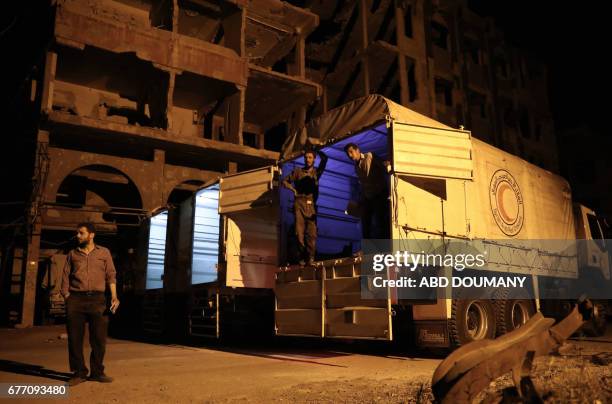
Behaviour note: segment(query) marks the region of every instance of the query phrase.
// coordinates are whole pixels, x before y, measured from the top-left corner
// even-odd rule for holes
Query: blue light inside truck
[[[355,171],[354,165],[348,158],[343,149],[347,143],[354,143],[358,145],[362,153],[372,152],[382,159],[388,159],[388,141],[386,124],[382,124],[376,127],[365,130],[343,140],[325,147],[321,150],[329,157],[326,169],[319,182],[319,190],[317,218],[318,235],[317,242],[317,253],[320,259],[349,256],[360,249],[361,237],[360,220],[345,213],[349,200],[359,200],[359,186]],[[283,230],[290,239],[293,235],[294,218],[293,213],[293,195],[289,190],[282,188],[280,197],[282,214]],[[303,166],[303,156],[299,156],[282,164],[282,171],[283,177],[289,175],[294,168]],[[315,166],[319,166],[321,159],[317,156]],[[291,248],[291,243],[287,243],[287,248]]]

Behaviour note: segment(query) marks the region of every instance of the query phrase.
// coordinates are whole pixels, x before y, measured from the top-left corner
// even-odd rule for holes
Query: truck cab
[[[576,235],[576,240],[586,240],[580,244],[579,253],[579,267],[586,271],[591,271],[606,280],[610,280],[609,253],[600,223],[596,214],[593,210],[577,202],[574,206],[574,212]]]
[[[593,299],[594,309],[593,316],[582,329],[588,335],[599,336],[604,334],[607,326],[607,316],[612,312],[611,299],[600,299],[605,296],[612,286],[610,268],[610,246],[606,242],[599,219],[593,210],[579,203],[574,203],[574,212],[576,237],[578,244],[578,258],[580,274],[579,278],[585,281],[597,294],[599,299]]]

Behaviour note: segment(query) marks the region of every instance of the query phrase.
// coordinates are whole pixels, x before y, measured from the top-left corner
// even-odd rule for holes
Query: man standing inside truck
[[[113,382],[111,378],[104,373],[103,361],[105,353],[108,324],[105,292],[107,284],[111,292],[111,301],[110,312],[114,313],[119,305],[116,288],[116,272],[111,255],[108,249],[94,243],[95,227],[91,222],[77,224],[77,237],[78,247],[68,253],[62,274],[61,291],[66,303],[66,311],[70,370],[74,373],[69,382],[70,386],[89,380],[105,383]],[[90,364],[91,372],[87,379],[88,370],[85,363],[83,353],[83,341],[86,321],[88,323],[89,337],[91,348]]]
[[[360,203],[359,202],[361,216],[362,236],[365,239],[385,239],[389,238],[390,219],[389,186],[389,179],[388,172],[389,162],[383,161],[372,152],[362,153],[359,148],[355,143],[349,143],[343,148],[348,157],[355,164],[355,171],[360,183],[361,188]]]
[[[306,261],[310,265],[314,264],[316,249],[317,230],[316,223],[316,203],[318,196],[318,190],[319,180],[325,169],[328,158],[322,151],[310,148],[305,150],[304,155],[304,166],[293,170],[290,175],[283,180],[283,185],[294,193],[295,232],[297,237],[300,265],[305,265]],[[313,167],[318,153],[321,160],[318,168]]]

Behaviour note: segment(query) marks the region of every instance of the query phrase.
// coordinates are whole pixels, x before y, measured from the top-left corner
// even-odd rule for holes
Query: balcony
[[[296,45],[299,36],[306,37],[315,29],[319,21],[318,15],[304,9],[299,8],[278,0],[255,0],[248,6],[246,17],[246,54],[251,64],[273,68],[276,63],[290,54]],[[278,71],[285,74],[287,71]]]
[[[277,123],[289,118],[292,112],[314,101],[321,93],[321,86],[308,80],[280,73],[254,65],[250,65],[250,72],[248,84],[246,91],[245,116],[245,122],[256,125],[265,130]]]
[[[247,63],[233,50],[192,37],[174,34],[167,30],[154,28],[144,24],[142,15],[138,24],[115,19],[108,9],[96,5],[96,13],[85,7],[79,2],[71,1],[57,6],[55,25],[55,36],[58,43],[81,49],[88,45],[116,53],[133,53],[140,59],[168,69],[185,70],[198,74],[241,85],[246,85]]]

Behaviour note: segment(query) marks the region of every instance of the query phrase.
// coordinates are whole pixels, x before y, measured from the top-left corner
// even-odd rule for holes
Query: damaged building
[[[378,94],[453,127],[469,129],[474,136],[550,170],[557,170],[556,146],[547,92],[545,65],[508,44],[492,19],[475,14],[466,1],[402,0],[150,0],[58,0],[48,5],[48,42],[20,94],[24,109],[29,110],[28,124],[21,128],[30,156],[19,173],[32,182],[15,212],[27,211],[25,216],[5,217],[3,230],[2,269],[3,322],[23,326],[41,324],[56,307],[49,297],[57,286],[57,273],[77,223],[92,220],[99,230],[95,239],[112,250],[119,270],[119,281],[127,324],[133,307],[140,307],[147,286],[146,272],[152,216],[164,211],[168,230],[186,219],[180,205],[198,190],[224,175],[264,166],[277,161],[284,138],[310,119],[363,95]],[[186,255],[176,249],[161,261],[164,288],[171,290],[191,281],[177,273]],[[144,297],[161,306],[159,294]],[[184,245],[170,237],[165,244]]]

